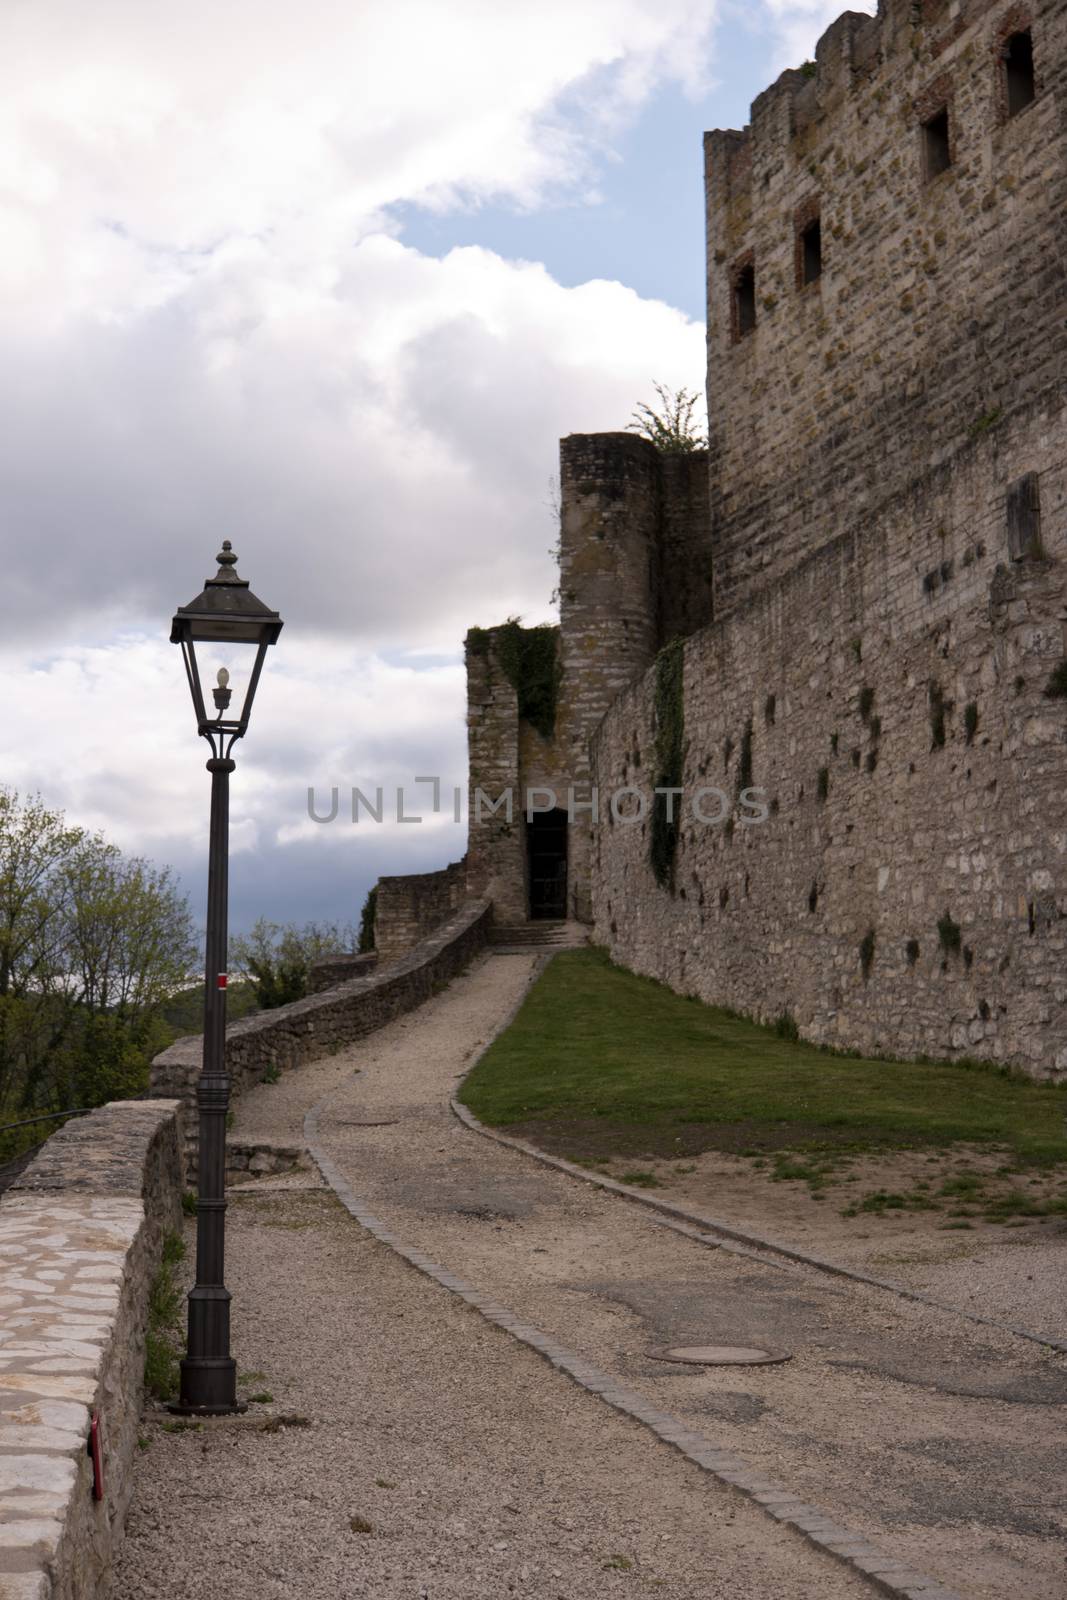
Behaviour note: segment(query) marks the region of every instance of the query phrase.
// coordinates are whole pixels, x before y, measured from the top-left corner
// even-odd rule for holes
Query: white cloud
[[[799,67],[805,60],[813,59],[816,44],[823,33],[845,10],[861,11],[873,14],[877,9],[877,0],[852,0],[847,6],[840,0],[763,0],[778,32],[778,44],[775,53],[775,70],[779,71],[786,67]]]
[[[622,426],[655,381],[701,387],[704,331],[677,311],[607,281],[563,289],[542,267],[464,248],[435,260],[405,246],[388,208],[406,200],[442,210],[503,199],[528,209],[558,194],[586,195],[612,133],[664,82],[692,94],[702,85],[717,0],[551,0],[504,6],[484,0],[310,0],[302,8],[267,0],[157,7],[134,0],[8,0],[0,75],[0,348],[8,404],[0,439],[0,513],[6,582],[0,600],[5,738],[0,774],[135,848],[168,858],[198,860],[205,784],[166,631],[171,610],[198,591],[221,537],[231,537],[254,588],[288,620],[235,790],[234,849],[265,862],[272,847],[334,858],[341,835],[299,820],[305,784],[405,776],[408,760],[462,766],[462,688],[458,666],[391,666],[396,650],[454,652],[468,623],[548,615],[554,530],[545,505],[560,434]],[[378,851],[430,852],[383,831]]]

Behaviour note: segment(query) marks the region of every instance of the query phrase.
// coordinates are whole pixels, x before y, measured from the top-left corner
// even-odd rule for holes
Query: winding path
[[[524,994],[533,956],[488,955],[428,1004],[347,1052],[257,1089],[240,1104],[238,1132],[280,1140],[307,1133],[323,1170],[357,1223],[305,1179],[248,1186],[229,1211],[236,1345],[243,1365],[264,1371],[276,1405],[310,1423],[263,1433],[262,1413],[179,1436],[150,1432],[115,1593],[178,1599],[224,1591],[232,1597],[463,1596],[720,1595],[735,1600],[890,1593],[941,1600],[949,1593],[1048,1600],[1063,1593],[1060,1411],[1067,1389],[1064,1358],[999,1331],[790,1264],[752,1260],[677,1233],[646,1209],[555,1172],[462,1126],[448,1109],[457,1081]],[[664,1346],[707,1342],[772,1346],[793,1354],[783,1366],[697,1369],[655,1359]],[[371,1522],[372,1533],[352,1531],[352,1516]],[[198,1540],[181,1542],[195,1511]]]

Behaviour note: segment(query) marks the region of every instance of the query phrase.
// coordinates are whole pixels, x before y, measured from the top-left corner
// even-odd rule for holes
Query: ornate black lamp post
[[[181,645],[200,736],[208,740],[213,752],[206,769],[212,774],[202,1072],[198,1084],[199,1136],[196,1282],[188,1301],[188,1354],[181,1363],[180,1410],[207,1415],[236,1411],[236,1366],[229,1349],[230,1295],[224,1284],[225,1176],[225,1141],[229,1086],[225,1057],[227,947],[229,775],[235,768],[231,748],[246,730],[267,647],[276,641],[283,625],[279,614],[263,604],[237,575],[235,557],[227,540],[218,558],[218,572],[194,601],[176,611],[170,641]],[[231,700],[230,669],[221,666],[212,693],[217,715],[207,716],[196,651],[201,643],[225,647],[211,655],[223,655],[235,665],[241,656],[251,663],[239,716],[227,718]]]

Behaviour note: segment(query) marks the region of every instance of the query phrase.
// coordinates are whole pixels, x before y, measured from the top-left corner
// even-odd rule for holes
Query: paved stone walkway
[[[523,992],[533,958],[495,955],[484,959],[433,1001],[350,1052],[258,1089],[241,1104],[239,1131],[289,1140],[320,1098],[317,1137],[332,1171],[399,1240],[454,1275],[655,1411],[672,1415],[679,1438],[697,1435],[888,1552],[900,1566],[965,1595],[1052,1598],[1063,1593],[1061,1405],[1067,1393],[1064,1358],[876,1291],[838,1285],[800,1268],[746,1260],[668,1231],[648,1212],[546,1169],[465,1129],[448,1111],[448,1097],[483,1043]],[[240,1199],[231,1210],[237,1345],[243,1364],[266,1368],[276,1398],[307,1411],[313,1428],[292,1431],[276,1478],[265,1467],[258,1422],[204,1429],[203,1461],[184,1437],[153,1439],[135,1501],[121,1594],[175,1596],[210,1594],[209,1566],[236,1536],[232,1518],[221,1517],[160,1588],[151,1568],[189,1510],[187,1471],[229,1454],[229,1489],[249,1511],[288,1521],[291,1496],[383,1498],[364,1465],[380,1454],[383,1418],[432,1441],[428,1450],[401,1450],[405,1499],[387,1498],[383,1522],[324,1584],[301,1582],[301,1595],[566,1595],[656,1593],[831,1597],[870,1592],[868,1584],[571,1382],[331,1211],[327,1283],[322,1240],[270,1222],[272,1209],[333,1202],[277,1190]],[[297,1542],[274,1539],[224,1562],[231,1596],[288,1594]],[[701,1369],[654,1360],[665,1345],[709,1342],[771,1345],[793,1353],[781,1367]],[[479,1530],[472,1541],[441,1540],[450,1517]],[[503,1489],[522,1504],[502,1519],[522,1536],[499,1539]],[[426,1517],[411,1526],[411,1494],[424,1494]],[[485,1564],[481,1539],[502,1548]]]

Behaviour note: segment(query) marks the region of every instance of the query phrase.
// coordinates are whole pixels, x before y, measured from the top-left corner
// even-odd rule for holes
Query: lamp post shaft
[[[213,759],[206,764],[212,776],[205,975],[203,1062],[198,1087],[199,1138],[196,1282],[188,1301],[188,1354],[181,1363],[180,1410],[227,1414],[238,1409],[236,1398],[236,1364],[230,1354],[230,1295],[224,1284],[225,1189],[225,1145],[230,1086],[225,1057],[228,888],[229,775],[236,767],[231,759]]]

